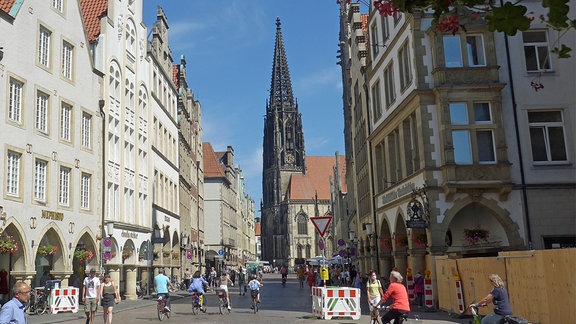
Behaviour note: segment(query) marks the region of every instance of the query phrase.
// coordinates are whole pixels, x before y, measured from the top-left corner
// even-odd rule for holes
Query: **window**
[[[50,56],[51,36],[51,32],[47,29],[43,27],[40,27],[38,45],[38,63],[46,67],[50,68]]]
[[[34,186],[34,198],[39,201],[46,202],[46,181],[47,173],[46,175],[47,167],[47,162],[42,160],[37,159],[35,162]]]
[[[6,184],[6,191],[8,195],[13,196],[19,196],[20,167],[21,154],[12,151],[8,151],[6,163],[7,163]]]
[[[82,115],[82,131],[81,138],[82,146],[86,148],[91,148],[91,120],[92,116],[89,114],[84,112]]]
[[[136,33],[134,27],[131,22],[130,20],[126,25],[125,35],[126,39],[126,48],[129,54],[130,53],[133,57],[135,56],[135,52],[136,46],[135,47]]]
[[[444,35],[443,38],[445,66],[450,68],[461,67],[465,66],[463,57],[466,56],[467,60],[465,64],[470,67],[485,66],[486,63],[483,38],[482,35]],[[463,56],[461,44],[462,40],[466,42],[465,53]]]
[[[372,88],[372,107],[373,111],[374,119],[375,120],[379,119],[382,114],[381,96],[380,93],[380,83],[378,80],[375,85]]]
[[[529,72],[536,72],[544,70],[551,70],[549,46],[547,36],[547,32],[544,30],[533,30],[529,31],[523,31],[522,35],[524,46],[524,50],[526,69]]]
[[[400,79],[400,83],[401,89],[404,89],[411,83],[412,79],[410,64],[410,59],[408,43],[406,42],[399,51],[398,57],[399,65]]]
[[[61,64],[62,76],[68,80],[72,80],[73,66],[73,46],[67,42],[63,42],[62,49],[62,55]]]
[[[306,258],[311,258],[311,245],[306,245]]]
[[[298,214],[298,219],[297,223],[298,227],[298,234],[303,235],[307,235],[308,233],[307,222],[307,218],[305,215],[301,214],[299,216]]]
[[[475,161],[480,164],[488,164],[495,163],[496,159],[494,141],[494,126],[489,103],[485,102],[473,102],[471,111],[468,103],[450,103],[450,119],[452,127],[452,138],[454,153],[454,162],[457,164],[473,164]]]
[[[70,180],[71,173],[71,169],[66,167],[60,167],[59,178],[59,204],[65,206],[70,206],[70,190],[71,178]]]
[[[36,129],[43,133],[48,134],[48,118],[47,120],[48,113],[49,95],[41,91],[37,91],[36,103],[36,107],[35,124]]]
[[[379,51],[377,27],[376,23],[373,23],[370,29],[371,40],[371,44],[370,45],[372,48],[372,53],[373,57],[376,57]]]
[[[393,76],[393,62],[391,62],[386,68],[384,71],[384,76],[383,74],[384,79],[385,99],[385,104],[388,109],[394,101],[395,99],[394,74]]]
[[[91,182],[91,175],[86,173],[82,173],[81,178],[80,204],[81,209],[90,209],[90,204]]]
[[[389,37],[389,33],[388,20],[386,15],[381,15],[381,27],[382,37],[383,43],[380,45],[385,45],[385,44]]]
[[[14,79],[10,78],[9,90],[8,119],[16,122],[21,123],[22,121],[22,100],[23,100],[22,96],[24,84],[21,82]]]
[[[530,131],[530,136],[532,152],[532,157],[534,162],[563,162],[567,161],[566,143],[565,138],[563,116],[562,111],[558,110],[550,111],[528,111],[528,119]]]
[[[63,11],[63,0],[52,0],[52,7],[58,11],[62,13]]]
[[[72,106],[63,102],[62,102],[61,106],[60,123],[60,138],[64,140],[69,142],[71,141],[72,113]]]

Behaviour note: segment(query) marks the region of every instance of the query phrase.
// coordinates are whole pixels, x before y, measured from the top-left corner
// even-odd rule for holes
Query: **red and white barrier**
[[[406,280],[407,286],[408,297],[410,301],[415,301],[414,284],[414,279],[411,268],[407,268]]]
[[[79,301],[78,300],[79,293],[79,289],[75,287],[63,287],[61,288],[53,288],[51,292],[51,308],[52,314],[57,314],[58,312],[69,311],[73,313],[77,313]]]
[[[424,282],[424,303],[425,307],[429,308],[433,308],[434,307],[433,298],[433,288],[432,283],[431,274],[430,270],[427,270],[425,275]]]
[[[323,319],[331,319],[334,317],[350,317],[354,320],[359,320],[361,316],[360,301],[360,289],[347,287],[336,287],[332,288],[322,287],[312,287],[312,310],[313,314]]]
[[[458,310],[459,308],[460,313],[463,313],[465,310],[463,293],[462,292],[462,287],[461,282],[458,271],[454,271],[454,277],[456,289],[458,305]]]

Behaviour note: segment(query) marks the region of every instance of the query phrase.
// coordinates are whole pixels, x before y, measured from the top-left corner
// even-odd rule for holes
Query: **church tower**
[[[291,175],[295,173],[305,173],[305,154],[301,115],[298,110],[298,105],[294,98],[282,35],[280,18],[276,18],[276,35],[270,91],[270,97],[266,104],[266,113],[264,123],[263,152],[263,181],[262,185],[263,195],[263,200],[261,204],[262,227],[261,242],[263,259],[271,262],[276,261],[276,265],[282,265],[287,261],[289,251],[286,200],[285,196]]]

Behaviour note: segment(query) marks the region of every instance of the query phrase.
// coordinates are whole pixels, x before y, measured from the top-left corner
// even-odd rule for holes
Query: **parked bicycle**
[[[228,304],[227,300],[226,291],[222,290],[218,290],[218,294],[219,310],[220,314],[224,314],[224,310],[226,310],[229,314],[231,310],[228,308]]]
[[[166,300],[166,296],[162,295],[158,297],[157,302],[157,310],[158,318],[161,322],[164,318],[169,318],[170,316],[170,311],[167,307]]]
[[[140,281],[136,281],[136,292],[137,298],[142,299],[144,294],[142,287],[142,282]]]
[[[33,314],[40,315],[46,313],[48,313],[50,309],[47,298],[47,294],[43,290],[39,289],[35,289],[31,294],[29,304],[29,312]]]

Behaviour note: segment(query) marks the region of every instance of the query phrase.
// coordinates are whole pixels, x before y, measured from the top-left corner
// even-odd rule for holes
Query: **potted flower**
[[[19,248],[17,243],[12,236],[5,236],[1,238],[0,239],[0,253],[8,253],[13,254],[17,252]]]
[[[54,245],[42,245],[44,246],[39,246],[38,250],[38,254],[45,256],[54,255],[58,250],[58,246]]]
[[[427,244],[427,236],[425,231],[417,231],[419,232],[415,232],[412,238],[412,242],[413,242],[415,246],[422,247],[426,246]]]
[[[94,255],[93,251],[89,250],[77,250],[74,252],[74,256],[81,262],[88,262],[92,259]]]
[[[470,245],[475,245],[484,243],[488,243],[489,235],[489,231],[484,229],[478,228],[474,228],[476,229],[464,229],[464,238],[467,244]]]
[[[382,249],[391,249],[392,247],[391,239],[390,237],[387,237],[380,239],[380,245]]]
[[[132,256],[133,252],[128,250],[124,250],[122,253],[122,259],[125,260]]]
[[[395,240],[395,245],[397,248],[401,248],[406,247],[408,243],[408,239],[406,235],[396,235]]]

